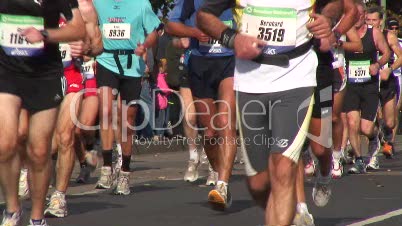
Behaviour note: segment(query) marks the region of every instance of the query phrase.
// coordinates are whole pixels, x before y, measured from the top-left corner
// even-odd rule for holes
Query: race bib
[[[207,42],[200,42],[199,45],[199,51],[202,53],[222,53],[230,51],[230,50],[222,46],[220,41],[215,39],[211,39]],[[233,28],[233,21],[223,21],[223,23],[231,28]]]
[[[131,24],[125,23],[109,23],[103,25],[103,30],[104,36],[108,39],[130,39],[131,29]]]
[[[349,62],[348,81],[351,83],[362,83],[367,82],[371,80],[371,76],[369,72],[370,65],[370,61],[368,60],[364,61],[351,61]]]
[[[94,61],[92,58],[91,60],[83,63],[81,69],[83,75],[85,79],[93,79],[95,76],[93,65],[94,65]]]
[[[44,19],[40,17],[27,16],[0,14],[0,31],[1,35],[0,40],[0,44],[3,49],[7,55],[12,56],[20,56],[29,57],[38,56],[43,53],[44,46],[43,42],[32,44],[28,43],[25,38],[20,33],[21,30],[29,27],[33,27],[39,30],[44,30]]]
[[[71,65],[72,63],[71,49],[69,45],[66,43],[60,43],[59,45],[59,49],[60,51],[63,64],[64,68],[65,68]]]
[[[244,10],[242,21],[242,32],[267,42],[268,44],[263,50],[266,55],[273,55],[288,52],[296,47],[297,14],[296,9],[288,8],[255,7],[249,4]]]

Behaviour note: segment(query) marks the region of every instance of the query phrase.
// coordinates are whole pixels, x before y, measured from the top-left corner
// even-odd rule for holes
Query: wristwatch
[[[48,40],[49,36],[49,34],[47,30],[41,30],[40,32],[44,39],[44,41]]]

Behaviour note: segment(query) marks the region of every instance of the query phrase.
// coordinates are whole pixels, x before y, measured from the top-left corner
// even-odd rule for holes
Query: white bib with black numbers
[[[131,37],[131,24],[127,23],[109,23],[103,25],[103,32],[104,36],[108,39],[130,39]]]
[[[259,7],[248,4],[244,10],[242,26],[242,32],[267,42],[268,44],[264,50],[265,54],[272,55],[290,51],[296,47],[297,14],[297,10],[293,8],[275,7]]]
[[[3,49],[7,55],[11,56],[30,57],[42,55],[44,47],[44,43],[40,42],[33,44],[30,43],[20,34],[21,30],[29,27],[33,27],[39,30],[44,30],[44,19],[40,17],[27,16],[0,14],[0,45]]]
[[[349,64],[348,77],[348,81],[351,83],[364,83],[370,81],[371,79],[370,70],[369,72],[370,64],[370,60],[366,60],[364,61],[350,61]]]
[[[72,63],[71,48],[69,44],[65,43],[60,43],[59,45],[59,49],[60,51],[63,64],[64,68],[69,67]]]
[[[94,63],[94,59],[92,59],[88,61],[83,63],[81,69],[83,75],[85,79],[90,80],[88,79],[93,79],[95,77],[94,68],[93,69]]]

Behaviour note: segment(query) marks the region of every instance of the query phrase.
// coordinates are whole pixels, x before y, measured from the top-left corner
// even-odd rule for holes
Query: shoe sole
[[[216,184],[216,182],[210,182],[208,183],[207,181],[206,185],[209,186],[215,186]]]
[[[227,206],[224,199],[223,199],[217,191],[213,190],[208,194],[208,201],[213,210],[224,211],[227,207]]]
[[[387,152],[383,152],[383,154],[386,158],[387,159],[392,159],[393,157],[393,155]]]
[[[106,190],[111,188],[111,186],[105,186],[101,184],[97,184],[95,187],[95,189],[97,189]]]
[[[193,182],[197,181],[199,176],[197,172],[196,178],[195,176],[193,179],[184,178],[184,181],[192,183]]]
[[[50,211],[45,211],[44,215],[46,216],[44,217],[55,218],[63,218],[67,216],[68,215],[67,212],[61,214],[52,212]]]
[[[131,194],[131,192],[126,193],[122,192],[114,192],[115,195],[125,196]]]

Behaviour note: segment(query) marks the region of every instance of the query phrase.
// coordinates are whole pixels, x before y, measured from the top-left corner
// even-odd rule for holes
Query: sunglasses
[[[388,29],[390,30],[399,30],[399,28],[395,26],[394,26],[390,28]]]

